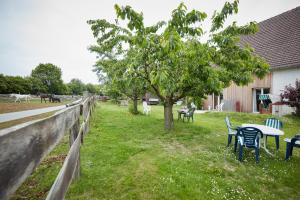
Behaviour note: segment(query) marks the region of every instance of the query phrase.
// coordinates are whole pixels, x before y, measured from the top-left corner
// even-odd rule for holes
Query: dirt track
[[[67,102],[59,103],[48,103],[50,102],[44,103],[40,103],[40,101],[33,101],[29,102],[23,102],[19,103],[9,102],[0,102],[0,114],[14,112],[29,110],[37,109],[40,108],[51,107],[56,106],[63,105]]]

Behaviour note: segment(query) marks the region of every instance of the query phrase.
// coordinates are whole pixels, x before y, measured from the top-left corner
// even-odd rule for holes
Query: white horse
[[[27,102],[29,102],[32,97],[28,94],[24,95],[20,94],[10,94],[10,97],[15,97],[16,98],[15,101],[16,103],[17,101],[21,102],[21,99],[23,99]]]

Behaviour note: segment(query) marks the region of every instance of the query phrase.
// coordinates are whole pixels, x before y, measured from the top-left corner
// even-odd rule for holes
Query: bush
[[[286,86],[284,91],[281,95],[282,100],[283,99],[287,99],[288,100],[283,102],[291,106],[296,108],[296,115],[300,117],[300,80],[296,80],[295,85],[295,87],[294,87],[290,85]]]

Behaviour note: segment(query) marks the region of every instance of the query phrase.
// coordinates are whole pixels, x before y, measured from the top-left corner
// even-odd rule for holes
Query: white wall
[[[283,91],[282,91],[285,87],[287,85],[292,84],[294,87],[296,79],[300,80],[300,66],[296,68],[295,68],[280,70],[275,70],[273,71],[272,84],[272,94],[276,95],[280,95]]]
[[[291,114],[291,113],[296,111],[294,107],[293,108],[287,105],[272,105],[272,114],[280,117],[284,115]]]

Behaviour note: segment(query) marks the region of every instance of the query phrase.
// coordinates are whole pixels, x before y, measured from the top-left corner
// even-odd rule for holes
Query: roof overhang
[[[283,70],[296,68],[300,68],[300,63],[298,64],[288,65],[278,66],[274,66],[272,67],[271,65],[270,70],[270,71]]]

